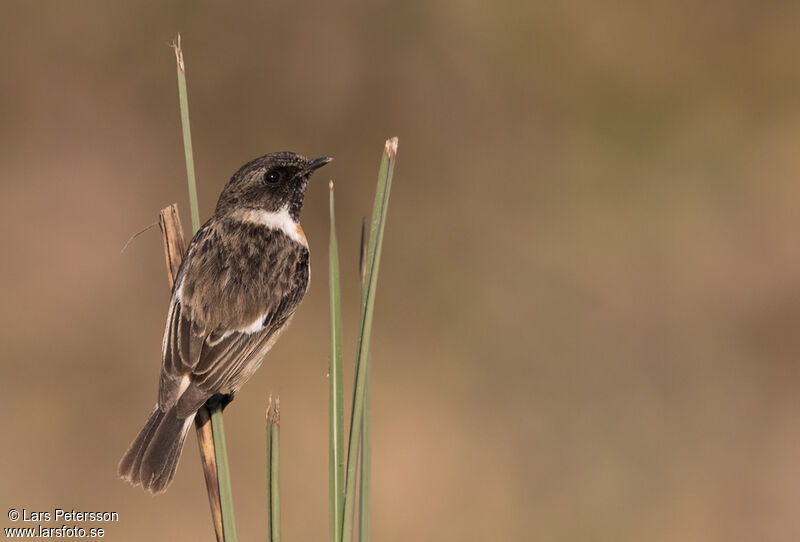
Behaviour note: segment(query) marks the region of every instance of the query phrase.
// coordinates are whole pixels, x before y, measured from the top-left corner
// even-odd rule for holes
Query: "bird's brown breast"
[[[191,308],[193,321],[204,324],[206,331],[243,329],[253,325],[257,319],[271,315],[289,317],[300,302],[307,288],[309,277],[309,252],[307,247],[289,237],[281,230],[254,223],[229,219],[221,219],[215,223],[207,225],[204,232],[195,239],[190,247],[181,285],[182,305]]]

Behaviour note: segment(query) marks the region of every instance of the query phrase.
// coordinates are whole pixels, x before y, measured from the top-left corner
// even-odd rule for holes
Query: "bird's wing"
[[[306,248],[296,244],[268,243],[259,254],[259,261],[271,263],[260,270],[258,276],[245,276],[252,267],[236,269],[238,259],[222,249],[219,258],[212,260],[207,255],[195,256],[191,246],[178,275],[170,304],[162,348],[162,367],[158,403],[163,407],[181,401],[180,410],[191,410],[195,403],[201,404],[214,393],[228,393],[237,389],[249,378],[293,314],[304,294],[308,283],[308,253]],[[204,271],[207,291],[213,292],[214,298],[211,303],[196,294],[199,277]],[[260,280],[261,290],[252,290],[252,284]],[[198,246],[203,238],[198,236],[190,245]],[[247,306],[249,314],[245,315],[242,306]],[[214,318],[221,313],[227,318]],[[250,303],[242,303],[246,296]]]
[[[291,296],[287,296],[277,309],[269,312],[247,329],[208,332],[191,319],[191,311],[187,311],[180,301],[176,300],[171,304],[165,337],[159,401],[160,405],[167,406],[179,401],[201,404],[214,393],[227,393],[239,388],[257,367],[257,364],[270,348],[292,315],[296,304],[290,301]],[[283,310],[283,305],[292,305],[288,310]],[[193,410],[191,406],[186,406],[189,411]]]

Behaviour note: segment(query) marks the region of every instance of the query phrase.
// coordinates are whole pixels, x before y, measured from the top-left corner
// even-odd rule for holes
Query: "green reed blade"
[[[386,141],[379,172],[370,230],[370,236],[367,254],[365,290],[361,306],[361,320],[357,351],[356,370],[356,377],[349,438],[346,477],[346,490],[342,542],[352,541],[354,500],[356,489],[356,475],[358,463],[358,452],[363,426],[367,373],[369,358],[369,351],[380,257],[391,183],[397,151],[398,138],[392,138]]]
[[[330,528],[331,542],[336,542],[341,531],[344,494],[344,416],[342,372],[342,335],[339,257],[335,223],[333,180],[329,183],[330,193],[329,199],[330,221],[329,264],[330,322],[331,327],[330,394],[329,476],[329,492]]]

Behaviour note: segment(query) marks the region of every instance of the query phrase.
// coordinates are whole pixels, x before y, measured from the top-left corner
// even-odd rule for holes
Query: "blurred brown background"
[[[347,359],[352,360],[356,326],[358,229],[370,207],[383,139],[401,137],[381,271],[374,341],[374,540],[499,540],[800,541],[800,446],[798,384],[800,265],[797,236],[800,201],[800,70],[797,2],[521,2],[246,2],[226,5],[186,2],[5,2],[0,6],[0,284],[0,389],[3,399],[0,457],[0,525],[8,528],[7,509],[51,510],[55,507],[119,511],[120,523],[104,525],[109,540],[213,540],[195,440],[190,436],[174,485],[156,499],[115,479],[116,464],[153,405],[168,292],[158,230],[143,234],[121,255],[126,238],[154,220],[160,208],[177,200],[189,225],[173,53],[166,45],[179,29],[184,38],[201,212],[208,217],[224,182],[243,162],[273,149],[336,157],[309,188],[303,223],[313,248],[313,285],[292,327],[226,413],[239,537],[257,541],[265,536],[264,408],[270,392],[282,396],[283,521],[286,540],[324,540],[327,535],[327,178],[335,178],[345,280]]]

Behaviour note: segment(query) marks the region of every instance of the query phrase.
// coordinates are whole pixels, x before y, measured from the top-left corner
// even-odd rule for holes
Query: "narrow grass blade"
[[[370,380],[371,366],[368,361],[366,372],[363,425],[359,459],[360,457],[359,474],[359,505],[358,509],[359,525],[358,538],[360,542],[366,542],[370,541],[371,473],[371,428],[370,424],[371,414],[370,405],[371,401]]]
[[[358,463],[358,451],[363,425],[366,384],[372,324],[379,265],[385,222],[398,142],[397,138],[392,138],[386,141],[383,157],[380,166],[370,230],[370,238],[367,253],[365,292],[362,302],[360,331],[358,341],[356,367],[356,380],[351,418],[347,463],[345,504],[342,541],[347,542],[352,540],[354,503],[356,488],[356,475]]]
[[[371,366],[368,361],[366,373],[363,426],[359,457],[359,504],[358,509],[359,525],[358,536],[359,542],[368,542],[370,538],[370,507],[371,485],[371,430],[370,426],[371,414],[370,407],[371,401],[370,380]],[[361,304],[365,302],[366,288],[366,264],[367,256],[366,219],[362,217],[359,266],[360,284],[360,294]]]
[[[192,230],[195,234],[200,226],[197,194],[189,117],[188,101],[185,71],[185,67],[181,45],[181,37],[179,33],[173,46],[176,57],[179,97],[184,148],[189,194]]]
[[[330,193],[329,200],[330,222],[329,266],[330,317],[331,333],[330,388],[329,483],[330,530],[331,542],[336,542],[341,531],[344,495],[344,416],[342,372],[342,335],[340,277],[338,246],[335,226],[334,193],[333,181],[329,183]]]
[[[223,418],[223,406],[219,395],[214,395],[206,404],[210,412],[214,445],[216,453],[218,478],[223,526],[223,533],[225,542],[236,542],[237,538],[231,485]]]
[[[272,449],[272,431],[273,427],[271,421],[273,405],[272,395],[270,395],[266,412],[266,422],[265,426],[266,444],[266,455],[267,477],[268,481],[267,488],[267,541],[271,542],[272,538],[272,519],[273,501],[271,481]]]
[[[267,411],[267,440],[269,483],[268,496],[269,506],[269,538],[269,542],[281,542],[280,497],[280,404],[278,398],[273,405],[270,397],[270,406]]]

